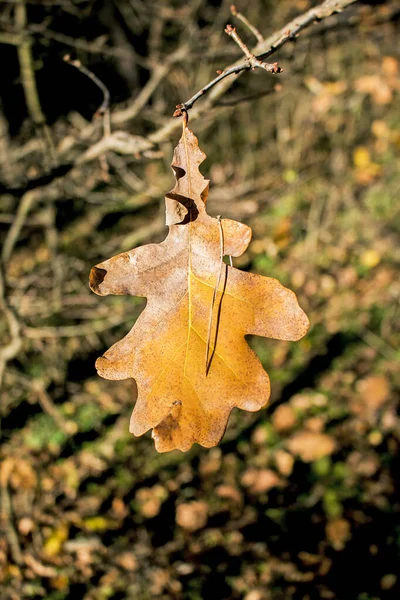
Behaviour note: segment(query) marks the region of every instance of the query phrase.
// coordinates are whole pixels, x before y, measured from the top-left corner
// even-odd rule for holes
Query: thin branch
[[[230,9],[233,16],[237,17],[240,20],[246,25],[251,32],[256,38],[259,44],[264,42],[264,38],[263,36],[257,28],[249,22],[249,21],[242,13],[238,11],[235,5],[231,5]]]
[[[275,74],[281,73],[283,70],[278,65],[278,63],[267,63],[260,60],[252,53],[237,33],[236,28],[228,24],[225,29],[225,31],[238,45],[246,56],[246,62],[235,66],[220,73],[217,78],[216,78],[204,87],[185,103],[178,104],[173,115],[175,117],[180,116],[190,110],[196,101],[219,82],[232,74],[238,74],[244,71],[251,70],[257,68],[262,68],[268,72]]]
[[[114,316],[105,320],[101,320],[77,325],[71,325],[54,327],[50,326],[46,327],[25,327],[24,332],[25,336],[29,339],[43,339],[66,338],[83,336],[87,336],[96,333],[100,333],[121,325],[126,321],[126,316],[122,317],[118,316]]]
[[[24,41],[24,36],[25,35],[11,32],[2,32],[4,31],[0,32],[0,44],[2,44],[18,46]]]
[[[28,192],[50,184],[59,178],[63,177],[76,167],[84,164],[101,157],[106,151],[114,151],[120,154],[127,154],[135,156],[139,158],[142,153],[145,157],[155,145],[146,138],[130,134],[124,131],[115,131],[109,135],[100,139],[100,140],[78,155],[76,159],[56,167],[47,173],[36,178],[23,182],[20,186],[8,187],[0,183],[0,194],[9,194],[18,197],[24,196]]]
[[[4,315],[7,323],[10,336],[10,341],[0,349],[0,389],[1,387],[5,368],[8,362],[15,358],[22,346],[21,325],[15,311],[10,304],[6,292],[6,284],[2,266],[0,263],[0,308]],[[3,406],[0,404],[0,418],[3,412]]]
[[[300,32],[316,22],[324,19],[356,2],[358,0],[325,0],[322,4],[309,10],[291,21],[280,30],[267,38],[264,42],[257,45],[251,52],[259,60],[271,55],[289,41],[293,41]],[[196,119],[209,113],[211,109],[219,104],[221,97],[225,95],[235,80],[230,79],[229,75],[238,74],[252,67],[246,62],[246,69],[241,69],[242,61],[238,62],[228,67],[212,81],[205,86],[183,105],[190,109],[200,97],[207,94],[205,102],[191,109],[191,120]],[[64,164],[37,178],[11,188],[0,184],[0,193],[10,194],[16,196],[21,196],[27,191],[50,184],[56,179],[65,175],[81,162],[79,155],[76,159]],[[175,131],[181,127],[181,123],[176,119],[172,119],[147,136],[146,140],[153,145],[160,144],[171,138]],[[135,102],[139,102],[139,95],[133,104],[134,108],[115,112],[111,116],[111,123],[123,123],[137,115],[138,105],[134,106]],[[83,138],[88,139],[92,136],[95,130],[92,124],[84,132]],[[150,78],[145,99],[147,101],[153,90],[153,83],[150,88]],[[70,143],[69,150],[78,145],[78,141]],[[143,95],[139,104],[139,111],[143,106]],[[82,154],[88,153],[86,149]]]
[[[173,117],[182,116],[183,113],[186,112],[192,108],[196,101],[204,95],[221,81],[226,78],[233,74],[237,74],[245,70],[250,70],[250,66],[247,62],[227,69],[222,72],[220,72],[218,76],[206,85],[200,90],[191,98],[187,101],[183,103],[176,105],[176,109],[174,113],[173,112]]]
[[[8,232],[4,242],[1,254],[1,261],[3,265],[7,265],[11,256],[21,230],[32,205],[38,196],[33,192],[27,192],[23,197],[20,203],[19,203],[16,215]]]
[[[69,435],[76,433],[76,424],[72,421],[66,420],[47,392],[42,382],[34,381],[31,386],[38,399],[40,405],[43,411],[51,417],[60,430]]]
[[[167,57],[164,62],[156,65],[149,80],[135,99],[132,104],[125,109],[117,112],[112,115],[112,122],[119,125],[133,119],[146,104],[155,90],[168,73],[172,65],[182,60],[187,55],[188,47],[184,45]]]
[[[23,562],[23,557],[18,537],[13,524],[12,509],[12,505],[10,495],[8,489],[8,483],[12,470],[14,467],[14,462],[12,458],[8,457],[2,463],[0,470],[0,498],[1,504],[0,517],[0,521],[9,545],[11,555],[14,562],[20,566]]]
[[[105,56],[118,56],[122,57],[126,54],[123,49],[115,48],[111,48],[105,45],[105,38],[102,36],[90,42],[83,40],[74,38],[58,32],[43,28],[43,25],[31,25],[28,30],[33,35],[37,35],[44,38],[54,40],[60,43],[74,48],[78,50],[82,50],[88,53],[94,53],[101,54]]]
[[[278,83],[272,87],[268,89],[262,90],[258,92],[244,96],[222,99],[216,103],[216,106],[226,107],[231,106],[235,106],[239,104],[252,101],[270,95],[278,93],[282,90],[282,85]]]
[[[5,316],[9,331],[10,341],[0,349],[0,389],[7,363],[16,357],[22,346],[23,338],[22,340],[23,326],[16,311],[12,306],[9,298],[7,294],[7,285],[6,268],[12,254],[20,232],[25,223],[28,214],[34,202],[43,196],[40,190],[28,192],[24,195],[18,207],[16,216],[5,238],[0,259],[0,308]],[[4,408],[0,404],[0,418]],[[53,190],[50,195],[57,193]]]
[[[110,100],[110,93],[108,89],[102,81],[91,71],[86,67],[78,60],[72,60],[68,54],[63,57],[63,58],[66,63],[76,68],[83,74],[87,77],[91,79],[96,86],[100,89],[103,95],[103,99],[94,116],[98,117],[107,115],[109,110]],[[104,122],[104,130],[109,132],[110,128],[109,123],[107,126]],[[109,122],[109,113],[108,115],[108,120]]]
[[[225,29],[225,32],[236,42],[243,52],[252,69],[258,68],[262,68],[268,72],[275,74],[284,71],[278,65],[278,63],[266,63],[260,60],[251,52],[247,46],[241,39],[237,33],[236,28],[228,24]]]
[[[259,59],[263,59],[270,56],[283,46],[286,42],[295,40],[300,32],[311,25],[329,17],[334,14],[342,12],[346,7],[360,0],[326,0],[321,4],[311,9],[302,15],[296,18],[284,27],[278,32],[269,37],[263,44],[259,44],[254,51]]]
[[[64,55],[64,61],[75,67],[82,73],[93,81],[93,82],[101,91],[103,95],[103,100],[96,112],[94,116],[97,117],[103,117],[103,139],[111,136],[110,102],[110,92],[103,82],[91,71],[78,60],[71,60],[70,55]],[[107,181],[109,177],[108,169],[108,165],[105,152],[99,155],[99,159],[104,181]]]
[[[35,73],[31,49],[32,41],[26,34],[28,24],[25,0],[18,0],[15,9],[15,25],[20,37],[17,49],[22,84],[28,112],[35,126],[41,131],[44,142],[50,158],[50,162],[53,166],[57,164],[57,160],[53,142],[50,130],[47,125],[45,116],[42,109],[37,88]]]
[[[314,23],[330,16],[335,13],[340,12],[349,5],[354,3],[359,0],[325,0],[322,4],[309,10],[291,21],[280,30],[258,44],[251,52],[256,58],[261,61],[275,53],[279,49],[287,42],[295,40],[300,32]],[[195,118],[208,111],[231,86],[232,82],[228,77],[233,74],[239,74],[251,68],[248,62],[244,63],[237,61],[236,63],[228,67],[216,78],[205,86],[188,101],[177,105],[174,116],[179,116],[183,111],[191,109],[196,101],[210,90],[214,88],[209,95],[206,103],[202,110],[199,109],[195,115],[191,115]],[[153,141],[160,139],[168,132],[169,134],[180,126],[175,126],[168,124],[151,136]]]
[[[129,133],[122,131],[117,131],[103,138],[92,146],[85,152],[76,159],[75,166],[77,166],[90,161],[104,154],[108,151],[114,151],[120,154],[128,155],[132,155],[138,158],[141,153],[152,148],[152,144],[147,139],[140,136],[130,135]]]
[[[19,0],[15,8],[15,25],[21,36],[20,40],[17,47],[21,78],[28,110],[29,114],[36,126],[44,126],[46,121],[45,117],[42,111],[38,94],[34,72],[31,50],[31,41],[28,37],[23,35],[27,25],[27,20],[26,7],[23,0]]]

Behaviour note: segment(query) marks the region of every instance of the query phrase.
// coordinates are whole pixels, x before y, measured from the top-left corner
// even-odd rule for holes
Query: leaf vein
[[[223,295],[226,295],[231,297],[240,302],[246,303],[253,307],[254,309],[254,305],[250,302],[242,298],[240,298],[227,291],[223,291]],[[211,285],[205,282],[201,279],[196,276],[192,271],[191,273],[192,277],[205,286],[210,287],[208,288],[214,289],[214,286]]]
[[[239,377],[222,356],[213,348],[213,352],[228,368],[234,375],[239,381]],[[196,329],[192,324],[190,329],[194,329],[193,330],[202,342],[206,345],[206,341]]]

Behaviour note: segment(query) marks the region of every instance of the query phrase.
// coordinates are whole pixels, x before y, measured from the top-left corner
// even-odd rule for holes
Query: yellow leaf
[[[168,235],[164,242],[136,248],[101,263],[92,269],[90,279],[91,289],[100,295],[125,294],[147,297],[147,306],[128,335],[109,349],[96,363],[98,374],[109,379],[135,378],[138,389],[138,398],[131,420],[130,431],[138,436],[152,428],[157,450],[161,452],[177,448],[185,452],[195,442],[207,447],[215,446],[223,435],[230,412],[235,407],[251,411],[259,410],[267,404],[270,393],[269,378],[257,357],[247,344],[245,336],[251,334],[283,340],[296,340],[305,335],[309,323],[293,292],[282,286],[277,280],[241,271],[223,262],[223,256],[241,256],[252,238],[250,228],[236,221],[209,217],[206,211],[208,184],[198,169],[205,156],[198,146],[197,137],[185,127],[181,139],[174,153],[173,168],[177,184],[166,196]]]
[[[373,249],[369,249],[362,253],[360,259],[361,264],[366,267],[370,269],[373,268],[378,265],[381,259],[380,255],[377,251]]]
[[[43,547],[43,551],[46,555],[50,557],[58,555],[60,553],[63,543],[68,539],[69,529],[67,524],[63,524],[53,531],[44,543]]]
[[[364,168],[369,165],[371,161],[369,152],[367,148],[363,146],[357,146],[353,152],[353,162],[356,167],[360,168]]]
[[[112,522],[108,519],[102,516],[92,516],[94,517],[89,517],[83,520],[83,524],[86,529],[90,531],[102,531],[107,530],[111,525],[112,527]]]

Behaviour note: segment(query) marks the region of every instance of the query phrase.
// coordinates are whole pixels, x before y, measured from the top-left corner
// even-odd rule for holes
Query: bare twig
[[[87,77],[91,79],[96,86],[100,89],[103,95],[103,99],[94,116],[97,117],[103,116],[104,120],[103,124],[105,136],[110,134],[110,117],[109,113],[110,97],[110,92],[103,82],[91,71],[78,60],[72,60],[68,54],[63,57],[65,62],[76,68]]]
[[[59,178],[63,177],[76,167],[84,164],[101,157],[106,151],[113,151],[122,154],[127,154],[135,156],[138,158],[142,155],[147,156],[154,145],[148,138],[132,135],[125,131],[115,131],[108,136],[104,137],[77,156],[77,158],[68,163],[56,167],[47,173],[36,178],[21,183],[21,186],[10,187],[0,184],[0,193],[9,194],[18,197],[23,196],[29,192],[50,184]]]
[[[250,66],[247,62],[230,68],[225,69],[224,71],[219,73],[218,76],[206,85],[187,101],[183,103],[176,105],[176,109],[173,114],[173,117],[181,116],[185,112],[191,109],[195,103],[199,99],[215,86],[221,81],[229,76],[234,74],[238,74],[245,70],[249,70]]]
[[[120,154],[127,154],[133,156],[139,157],[141,153],[152,148],[152,144],[147,139],[140,136],[131,135],[124,131],[115,131],[92,146],[75,160],[75,165],[77,166],[90,161],[110,150],[114,151]]]
[[[95,333],[106,331],[120,325],[126,321],[126,314],[124,317],[118,316],[113,316],[108,319],[96,321],[79,325],[75,325],[54,327],[26,327],[24,331],[25,336],[30,339],[44,339],[65,338],[85,336]]]
[[[249,21],[241,12],[237,11],[237,9],[235,5],[231,5],[230,9],[233,16],[237,17],[240,20],[246,25],[251,32],[256,38],[259,44],[264,42],[264,38],[263,36],[257,28],[252,24]]]
[[[101,36],[94,40],[89,42],[78,38],[78,39],[68,36],[59,32],[53,31],[46,28],[42,25],[30,25],[28,31],[34,35],[35,34],[47,39],[52,39],[60,43],[74,48],[78,50],[82,50],[88,53],[94,53],[101,54],[105,56],[124,56],[125,53],[123,49],[117,48],[111,48],[105,45],[106,40],[104,36]]]
[[[190,99],[187,102],[177,105],[173,116],[176,117],[186,113],[194,104],[197,100],[218,83],[232,74],[238,74],[244,71],[257,68],[261,68],[273,74],[281,73],[283,70],[278,65],[278,63],[267,63],[260,60],[253,54],[239,36],[235,28],[230,25],[226,25],[225,31],[239,46],[245,55],[246,59],[246,62],[235,66],[220,73],[219,73],[218,77],[205,86]]]
[[[10,342],[0,349],[0,389],[1,387],[2,381],[6,365],[11,360],[17,355],[22,346],[21,325],[17,316],[10,304],[6,292],[6,284],[2,266],[0,265],[0,308],[4,315],[8,326],[10,337]],[[0,416],[1,416],[3,407],[0,405]]]
[[[279,31],[258,44],[251,52],[256,58],[261,61],[273,54],[287,42],[295,40],[298,34],[303,30],[315,22],[328,17],[337,12],[341,11],[349,5],[358,0],[325,0],[322,4],[309,10],[302,15],[294,19],[286,25]],[[249,62],[243,63],[239,61],[227,68],[186,102],[177,105],[174,116],[178,116],[185,110],[191,109],[196,101],[212,89],[202,110],[198,110],[196,114],[191,116],[196,117],[207,112],[231,86],[232,82],[228,77],[234,74],[239,74],[250,69]],[[169,134],[180,125],[173,126],[168,123],[166,126],[153,135],[152,141],[163,137],[168,132]]]
[[[10,156],[10,141],[8,124],[2,109],[1,101],[0,103],[0,171],[4,180],[6,181],[12,181],[13,171],[13,162]]]
[[[256,58],[260,60],[271,55],[289,41],[293,41],[299,33],[317,21],[320,21],[356,2],[358,0],[326,0],[321,4],[311,9],[296,18],[287,24],[280,30],[267,38],[263,43],[258,44],[251,52]],[[247,62],[240,61],[228,67],[217,77],[205,86],[188,101],[181,105],[181,111],[191,109],[191,118],[195,119],[210,113],[210,109],[218,105],[222,96],[227,92],[233,83],[228,75],[237,74],[252,68]],[[84,161],[79,157],[52,170],[44,175],[24,183],[17,187],[8,187],[0,184],[0,193],[6,193],[16,196],[21,196],[27,191],[50,184],[73,169],[75,165]],[[111,123],[121,124],[137,115],[156,87],[154,84],[162,80],[159,70],[158,76],[150,79],[143,91],[129,108],[111,114]],[[182,124],[176,119],[172,119],[147,136],[147,141],[154,145],[167,141]],[[95,126],[91,123],[80,137],[88,140],[95,132]],[[192,108],[196,101],[207,93],[206,101],[198,106]],[[79,140],[70,142],[69,150],[78,145]],[[166,59],[171,65],[174,61],[172,58]],[[91,153],[86,150],[82,154],[87,156]],[[147,86],[146,94],[143,93]]]
[[[57,161],[53,142],[50,130],[46,123],[46,119],[41,107],[36,81],[31,50],[32,41],[26,34],[26,29],[28,24],[25,0],[17,0],[15,11],[15,24],[20,37],[17,48],[21,79],[24,91],[25,98],[29,114],[35,126],[41,130],[42,136],[49,155],[52,166],[56,165]]]
[[[19,0],[15,8],[15,25],[20,34],[19,42],[17,46],[21,78],[28,110],[33,122],[38,126],[43,126],[46,121],[42,111],[38,94],[34,72],[31,51],[31,40],[26,36],[24,36],[24,31],[27,26],[27,21],[26,8],[24,0]]]
[[[329,17],[333,14],[341,12],[348,6],[359,0],[326,0],[319,5],[309,10],[305,13],[294,19],[280,30],[265,40],[264,44],[258,44],[253,53],[257,54],[257,58],[262,59],[268,58],[289,41],[294,41],[300,32],[311,25]]]
[[[12,506],[10,496],[8,489],[8,483],[14,464],[14,460],[8,456],[6,459],[2,461],[0,472],[0,497],[1,503],[0,518],[0,522],[5,532],[5,535],[8,542],[13,561],[17,564],[23,564],[23,557],[18,537],[13,524],[12,517]]]
[[[112,122],[119,125],[133,119],[145,105],[162,80],[163,80],[170,70],[172,65],[182,60],[188,52],[188,48],[186,45],[181,47],[170,55],[161,63],[155,67],[149,80],[130,106],[123,110],[116,112],[112,115]]]
[[[13,222],[9,230],[8,230],[6,238],[4,242],[1,254],[1,260],[3,265],[7,264],[11,256],[20,231],[23,225],[33,203],[37,195],[31,192],[26,192],[18,206],[17,213]]]
[[[109,109],[110,101],[110,92],[103,82],[91,71],[78,60],[71,60],[70,55],[65,55],[63,60],[75,67],[82,73],[92,80],[95,84],[103,93],[103,100],[101,104],[98,108],[94,116],[97,117],[103,117],[103,138],[106,138],[110,136],[111,132],[110,107]],[[109,177],[108,172],[108,165],[105,153],[99,155],[99,160],[103,175],[104,180],[107,181]]]
[[[25,554],[24,559],[27,566],[31,568],[34,573],[40,577],[49,578],[55,578],[58,574],[57,570],[53,567],[48,566],[43,564],[36,559],[33,555],[29,554]]]
[[[60,411],[44,388],[43,382],[34,381],[31,386],[32,389],[37,396],[40,405],[44,412],[46,412],[63,432],[70,435],[76,432],[76,423],[65,419]]]
[[[24,41],[24,35],[22,34],[11,32],[0,32],[0,44],[2,44],[18,46]]]
[[[12,254],[20,232],[25,223],[28,214],[35,201],[42,196],[39,190],[29,192],[24,195],[18,207],[16,216],[5,238],[0,259],[0,308],[5,316],[7,322],[10,338],[10,342],[0,349],[0,388],[1,388],[5,367],[9,361],[16,357],[22,346],[22,332],[23,328],[16,311],[11,304],[7,292],[6,268]],[[0,406],[0,413],[2,413],[2,406]],[[53,189],[52,194],[57,193]]]
[[[251,52],[247,46],[241,39],[237,33],[236,28],[228,24],[225,29],[225,32],[236,42],[243,52],[252,69],[258,68],[262,68],[268,72],[275,74],[284,71],[278,65],[278,63],[268,63],[264,62],[259,59]]]

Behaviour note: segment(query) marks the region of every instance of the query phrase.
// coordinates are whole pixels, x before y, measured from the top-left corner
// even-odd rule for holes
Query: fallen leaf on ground
[[[281,474],[285,476],[290,476],[293,470],[294,462],[293,456],[290,453],[283,450],[277,450],[275,453],[275,462],[278,469]]]
[[[124,569],[128,571],[136,571],[138,568],[138,563],[136,558],[133,552],[126,551],[116,556],[115,562]]]
[[[241,504],[243,499],[241,494],[239,490],[235,487],[231,485],[227,484],[220,484],[216,489],[216,494],[221,498],[232,500],[236,504]]]
[[[363,402],[368,409],[373,411],[379,408],[389,398],[391,389],[388,378],[382,374],[371,375],[361,380],[357,383],[357,390],[359,393]]]
[[[312,462],[328,455],[332,454],[335,449],[335,440],[330,436],[326,434],[310,431],[303,431],[296,434],[287,441],[287,447],[291,453],[299,456],[305,462]]]
[[[144,517],[148,518],[152,518],[159,514],[163,502],[167,497],[167,492],[163,486],[159,484],[157,484],[150,488],[146,487],[139,489],[136,495],[139,510]]]
[[[249,468],[244,474],[241,480],[242,485],[249,488],[249,492],[255,495],[262,494],[275,487],[279,487],[282,485],[282,481],[278,475],[271,469],[261,469]]]
[[[191,502],[185,503],[179,505],[176,510],[176,521],[179,526],[188,531],[195,531],[202,528],[206,525],[208,517],[208,506],[206,502],[200,501],[195,501]]]
[[[292,407],[288,405],[280,405],[276,410],[273,415],[272,420],[274,427],[278,432],[293,428],[297,421],[296,414]]]
[[[326,534],[329,541],[332,546],[335,550],[342,550],[349,539],[351,535],[351,531],[349,522],[343,518],[339,518],[331,521],[326,525]]]
[[[45,541],[43,545],[43,552],[46,556],[51,557],[55,556],[59,554],[62,548],[63,543],[68,539],[69,529],[68,525],[62,524],[50,534]]]

